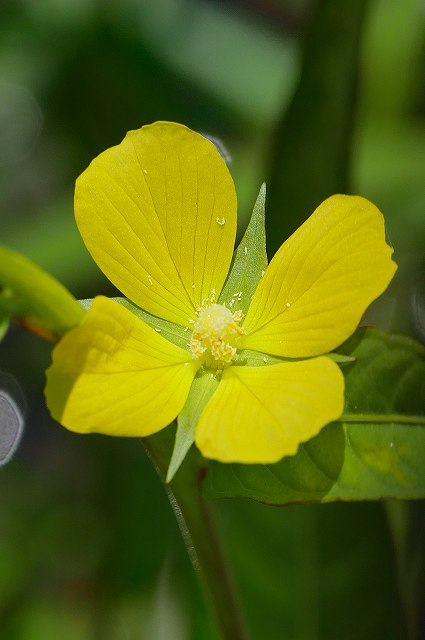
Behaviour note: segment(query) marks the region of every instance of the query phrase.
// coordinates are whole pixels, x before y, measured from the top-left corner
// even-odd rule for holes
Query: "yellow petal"
[[[272,260],[255,293],[243,327],[247,334],[242,347],[288,357],[308,357],[328,352],[337,347],[353,333],[366,309],[387,287],[397,268],[395,263],[391,260],[392,250],[386,243],[383,216],[375,206],[364,198],[353,196],[335,195],[323,202],[310,217],[281,247]]]
[[[176,417],[183,407],[198,366],[189,353],[166,340],[153,329],[114,301],[98,296],[78,327],[71,331],[58,343],[53,352],[53,362],[47,373],[46,400],[53,417],[70,430],[81,433],[97,432],[109,435],[126,436],[145,436],[155,432],[168,425]]]
[[[194,315],[194,311],[214,288],[218,297],[228,272],[234,246],[236,226],[236,197],[233,182],[225,163],[212,143],[200,135],[179,124],[159,122],[135,131],[130,131],[122,142],[100,154],[77,180],[75,196],[75,212],[77,224],[88,249],[101,269],[125,296],[152,314],[185,326]]]
[[[341,415],[343,409],[344,379],[337,365],[327,357],[261,367],[235,366],[225,370],[218,389],[204,409],[197,427],[195,442],[204,456],[224,462],[257,463],[274,463],[284,456],[295,454],[300,443],[312,438],[324,426]]]

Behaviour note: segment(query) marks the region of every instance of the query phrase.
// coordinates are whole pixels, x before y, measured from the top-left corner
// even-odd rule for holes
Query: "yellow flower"
[[[135,306],[134,313],[112,299],[97,297],[79,325],[65,336],[54,349],[53,362],[47,374],[46,398],[52,414],[63,426],[80,433],[95,432],[120,436],[147,436],[167,426],[191,404],[196,444],[204,456],[226,462],[269,463],[296,452],[300,443],[313,437],[326,424],[342,415],[344,398],[343,376],[336,362],[326,355],[351,336],[367,306],[385,290],[396,269],[391,249],[385,242],[383,217],[375,206],[361,197],[337,195],[326,200],[278,250],[249,300],[245,300],[246,291],[229,291],[225,284],[231,266],[236,230],[236,194],[228,168],[211,142],[181,125],[160,122],[129,133],[122,143],[99,155],[77,181],[75,199],[76,220],[88,250],[104,273]]]

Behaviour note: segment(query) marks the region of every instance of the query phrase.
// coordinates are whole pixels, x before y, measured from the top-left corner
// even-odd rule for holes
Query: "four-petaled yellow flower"
[[[46,397],[53,416],[65,427],[80,433],[95,432],[120,436],[147,436],[167,426],[182,412],[195,379],[208,375],[218,384],[200,413],[194,440],[204,456],[226,462],[269,463],[296,452],[300,443],[313,437],[325,425],[341,416],[344,399],[344,378],[336,362],[326,355],[351,336],[367,306],[385,290],[396,269],[391,249],[385,242],[383,217],[376,207],[362,197],[337,195],[326,200],[280,248],[260,280],[245,316],[238,306],[242,293],[235,291],[229,303],[220,298],[231,264],[236,232],[236,194],[228,168],[211,142],[181,125],[161,122],[128,133],[123,142],[99,155],[77,181],[75,201],[77,224],[89,251],[103,272],[130,301],[153,316],[169,322],[187,337],[187,348],[175,344],[116,301],[97,296],[80,324],[66,335],[55,348],[47,378]],[[240,354],[260,351],[259,366],[252,366]]]

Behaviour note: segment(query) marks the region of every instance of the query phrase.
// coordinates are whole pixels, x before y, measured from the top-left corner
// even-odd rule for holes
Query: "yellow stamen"
[[[195,358],[202,358],[206,367],[217,368],[224,367],[232,362],[236,356],[238,337],[246,333],[238,326],[243,316],[241,309],[233,313],[229,308],[219,304],[211,304],[207,306],[198,308],[198,320],[195,322],[191,339],[189,346],[192,353]]]

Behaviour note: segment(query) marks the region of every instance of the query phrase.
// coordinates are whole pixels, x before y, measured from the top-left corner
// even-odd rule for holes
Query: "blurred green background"
[[[383,210],[399,269],[395,282],[366,318],[384,329],[404,332],[425,339],[425,7],[421,0],[221,0],[2,0],[0,7],[0,242],[26,255],[55,275],[79,298],[115,294],[86,251],[72,220],[73,181],[97,153],[121,140],[127,131],[156,120],[174,120],[217,138],[226,148],[238,194],[240,233],[246,223],[262,180],[268,181],[268,234],[270,255],[324,197],[338,191],[363,194]],[[162,485],[138,442],[72,434],[51,421],[43,404],[44,371],[50,359],[50,345],[14,326],[0,348],[0,385],[10,390],[26,414],[26,432],[18,454],[0,474],[0,637],[5,640],[218,640]],[[347,504],[274,508],[241,500],[213,504],[253,640],[425,639],[423,591],[424,504]]]

